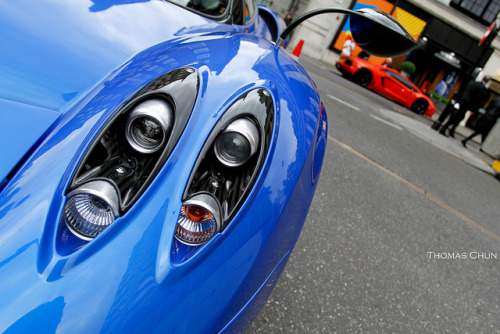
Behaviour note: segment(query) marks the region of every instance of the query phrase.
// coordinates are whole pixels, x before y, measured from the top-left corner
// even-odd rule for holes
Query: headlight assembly
[[[260,171],[271,142],[274,120],[274,106],[272,98],[269,92],[263,89],[255,89],[245,94],[229,107],[214,128],[203,148],[198,158],[184,194],[183,206],[178,222],[176,231],[185,231],[187,224],[184,218],[190,216],[188,211],[191,201],[203,195],[207,196],[217,203],[209,205],[220,210],[220,221],[217,226],[217,231],[222,231],[227,225],[242,204],[249,193]],[[176,239],[183,243],[192,245],[205,243],[208,239],[199,239],[195,242],[187,241],[176,234]],[[203,225],[197,224],[191,224],[189,230],[201,229]],[[199,212],[214,212],[206,207]]]
[[[81,161],[66,193],[67,199],[64,210],[64,220],[68,229],[82,240],[89,240],[97,236],[128,210],[150,184],[168,157],[178,140],[192,112],[198,91],[198,76],[194,69],[182,68],[168,73],[153,82],[136,95],[131,101],[121,108],[96,137]]]

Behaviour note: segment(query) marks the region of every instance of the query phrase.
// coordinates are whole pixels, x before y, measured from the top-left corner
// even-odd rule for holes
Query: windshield
[[[229,0],[167,0],[181,6],[197,12],[201,14],[206,16],[217,17],[221,17],[226,11],[228,7]]]

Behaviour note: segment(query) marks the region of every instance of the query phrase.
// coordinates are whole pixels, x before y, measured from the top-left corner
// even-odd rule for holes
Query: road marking
[[[369,114],[371,117],[385,124],[397,129],[401,131],[403,130],[403,128],[386,120],[372,114]]]
[[[407,115],[406,114],[402,109],[395,106],[393,106],[393,109],[397,112],[401,114]]]
[[[329,135],[328,139],[350,152],[384,172],[407,186],[412,189],[423,195],[446,210],[465,221],[467,223],[475,227],[486,234],[495,239],[500,241],[500,236],[464,214],[430,193],[411,182],[391,171],[369,157],[358,151],[356,149]]]
[[[369,101],[366,96],[359,94],[349,89],[344,86],[330,80],[324,77],[314,73],[309,73],[311,76],[319,78],[322,80],[326,81],[330,84],[342,89],[350,93],[351,95],[356,96],[368,102]]]
[[[344,101],[340,99],[328,94],[327,97],[329,97],[329,98],[334,100],[347,106],[358,111],[360,111],[360,108],[359,108]]]

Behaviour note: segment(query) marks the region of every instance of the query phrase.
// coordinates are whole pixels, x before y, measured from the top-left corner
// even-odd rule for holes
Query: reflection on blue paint
[[[97,12],[106,10],[113,6],[129,4],[143,2],[147,2],[151,0],[91,0],[93,4],[93,5],[89,7],[90,12]]]
[[[58,297],[51,301],[43,304],[42,304],[22,317],[5,331],[4,334],[34,333],[55,333],[60,322],[61,321],[65,304],[63,297]]]

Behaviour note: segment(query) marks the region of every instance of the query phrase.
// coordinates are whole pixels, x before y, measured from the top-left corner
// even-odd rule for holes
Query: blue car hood
[[[38,140],[42,137],[46,130],[59,116],[58,112],[11,101],[0,99],[0,189],[5,182],[7,177],[24,155],[26,155]]]
[[[175,43],[189,35],[220,29],[231,29],[231,25],[224,25],[207,19],[164,1],[101,0],[43,1],[18,0],[20,1],[0,1],[0,41],[2,48],[0,55],[0,98],[16,101],[49,109],[58,110],[85,92],[137,53],[159,43],[167,41]],[[190,28],[185,29],[187,22]]]
[[[0,188],[8,175],[37,142],[58,117],[84,96],[93,88],[127,63],[134,55],[159,43],[177,44],[190,37],[209,31],[235,30],[234,26],[217,23],[163,1],[103,0],[41,1],[19,0],[14,1],[0,1],[0,43],[2,49],[0,59]],[[188,21],[190,28],[185,28]]]

